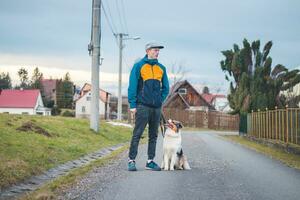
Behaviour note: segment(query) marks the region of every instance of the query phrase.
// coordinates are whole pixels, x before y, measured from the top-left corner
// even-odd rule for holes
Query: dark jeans
[[[139,104],[137,106],[137,111],[135,115],[135,126],[134,128],[130,146],[129,153],[129,159],[135,160],[138,151],[138,147],[140,139],[142,135],[147,124],[148,123],[149,124],[148,135],[148,159],[154,159],[155,155],[158,130],[160,120],[161,108],[161,107],[157,108],[153,108]]]

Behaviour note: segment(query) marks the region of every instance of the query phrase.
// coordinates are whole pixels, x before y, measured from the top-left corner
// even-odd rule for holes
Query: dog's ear
[[[177,128],[178,129],[184,128],[183,127],[183,126],[181,122],[177,121],[173,121]]]
[[[180,129],[184,127],[183,126],[181,122],[179,122],[179,127]]]

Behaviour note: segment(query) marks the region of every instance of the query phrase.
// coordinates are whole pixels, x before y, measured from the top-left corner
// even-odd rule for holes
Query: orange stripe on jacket
[[[153,73],[152,70],[152,66],[148,64],[144,64],[141,68],[141,71],[140,69],[142,79],[145,81],[149,79],[155,79],[161,81],[161,80],[163,76],[163,71],[158,65],[154,65],[153,68]]]

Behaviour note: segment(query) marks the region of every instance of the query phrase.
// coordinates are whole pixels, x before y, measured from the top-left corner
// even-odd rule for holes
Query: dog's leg
[[[175,164],[174,166],[174,169],[180,169],[180,158],[177,154]]]
[[[175,154],[173,154],[171,158],[170,166],[170,170],[173,171],[174,169],[175,164],[177,155]]]
[[[161,169],[164,169],[164,154],[163,157],[161,165]]]
[[[182,157],[181,155],[178,159],[177,157],[177,162],[178,168],[179,170],[183,170],[183,164]]]
[[[164,154],[164,169],[165,171],[169,170],[169,157],[167,153],[165,156]]]

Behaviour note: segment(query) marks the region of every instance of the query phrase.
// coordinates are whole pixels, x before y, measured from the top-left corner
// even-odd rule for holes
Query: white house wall
[[[35,114],[35,110],[32,108],[0,108],[0,113],[18,114],[27,113],[30,115],[34,115]]]
[[[88,94],[90,93],[88,93],[86,94],[78,100],[77,99],[75,109],[76,117],[78,118],[89,117],[91,112],[91,101],[89,101],[88,102],[87,97],[92,97]],[[99,101],[99,113],[102,118],[104,118],[105,112],[105,103],[100,100]],[[82,107],[84,106],[85,108],[85,112],[82,112]],[[109,111],[109,107],[107,103],[108,109]]]
[[[222,112],[227,112],[231,111],[231,109],[229,105],[228,99],[226,98],[221,97],[217,97],[213,102],[214,103],[212,103],[216,110]]]

